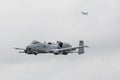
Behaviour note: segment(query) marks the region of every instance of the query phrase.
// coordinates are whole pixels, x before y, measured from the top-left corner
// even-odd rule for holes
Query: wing
[[[27,49],[21,48],[15,48],[13,49],[20,50],[19,53],[25,53],[25,50]]]
[[[15,48],[13,49],[20,50],[26,50],[23,48]]]
[[[55,49],[54,52],[58,52],[65,51],[69,51],[76,50],[76,49],[85,47],[88,48],[88,46],[79,46],[77,47],[72,47],[59,49]]]

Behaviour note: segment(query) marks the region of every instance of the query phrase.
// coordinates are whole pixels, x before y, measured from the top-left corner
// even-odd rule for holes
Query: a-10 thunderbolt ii
[[[63,55],[67,55],[69,53],[76,53],[80,54],[84,53],[84,47],[88,48],[88,46],[84,46],[84,41],[82,40],[79,41],[79,46],[75,47],[72,47],[70,44],[59,41],[58,41],[55,43],[50,42],[46,43],[47,42],[42,43],[38,41],[36,41],[34,40],[33,42],[24,49],[22,48],[14,48],[17,50],[23,50],[18,52],[20,53],[33,54],[35,54],[33,55],[48,53],[52,53],[56,55],[63,54]]]
[[[84,15],[88,15],[88,12],[84,12],[82,11],[80,12]]]

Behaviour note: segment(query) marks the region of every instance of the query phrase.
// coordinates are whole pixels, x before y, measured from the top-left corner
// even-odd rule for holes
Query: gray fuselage
[[[36,51],[38,53],[51,53],[53,50],[63,48],[67,48],[72,47],[70,44],[61,42],[53,43],[50,42],[46,43],[37,42],[37,43],[32,42],[31,44],[26,47],[26,53],[31,54],[33,54],[33,51]]]

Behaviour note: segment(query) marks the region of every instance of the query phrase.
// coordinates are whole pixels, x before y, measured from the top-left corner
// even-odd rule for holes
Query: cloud
[[[36,61],[35,58],[30,58],[33,59],[24,63],[24,61],[21,63],[17,62],[19,63],[8,64],[10,63],[3,63],[1,64],[0,73],[2,77],[0,79],[4,79],[6,80],[10,79],[15,80],[25,80],[27,79],[32,80],[36,79],[49,80],[67,80],[65,79],[74,80],[72,79],[78,80],[82,79],[83,80],[103,80],[112,80],[114,79],[119,80],[120,78],[118,74],[120,73],[119,54],[119,52],[115,52],[117,53],[107,54],[103,55],[99,53],[100,54],[87,54],[79,56],[79,55],[60,56],[49,56],[48,58],[44,56],[38,56],[39,58],[44,57],[44,60],[40,59]],[[28,59],[27,56],[26,59]]]
[[[119,61],[120,40],[119,23],[120,19],[119,14],[120,13],[119,8],[119,1],[115,0],[94,0],[90,1],[86,0],[36,0],[24,0],[18,1],[14,0],[8,1],[10,0],[0,1],[0,34],[1,38],[0,45],[1,43],[0,50],[0,70],[1,80],[34,80],[38,79],[47,80],[81,80],[79,79],[86,80],[119,80],[120,66]],[[67,56],[55,56],[52,54],[33,56],[23,54],[19,54],[12,49],[15,47],[25,47],[33,40],[38,40],[42,42],[47,41],[55,41],[59,40],[67,42],[72,44],[77,45],[80,39],[84,40],[86,45],[90,46],[90,48],[86,50],[85,54],[80,56],[72,54]],[[83,16],[80,11],[88,11],[88,16]]]

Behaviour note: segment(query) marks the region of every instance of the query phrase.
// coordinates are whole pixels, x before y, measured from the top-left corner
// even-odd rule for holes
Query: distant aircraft
[[[82,11],[80,12],[84,15],[88,15],[88,12],[84,12]]]
[[[84,46],[84,41],[83,40],[79,41],[79,46],[75,47],[72,47],[70,44],[59,41],[58,41],[55,43],[50,42],[46,43],[47,42],[43,43],[40,43],[42,42],[36,41],[34,40],[33,42],[24,49],[25,48],[14,48],[17,50],[23,50],[18,53],[21,53],[32,54],[36,55],[42,53],[40,54],[48,53],[52,53],[56,55],[63,54],[63,55],[67,55],[69,53],[76,53],[76,51],[79,55],[80,54],[84,53],[84,47],[88,48],[88,46]],[[75,50],[78,49],[77,51]]]

